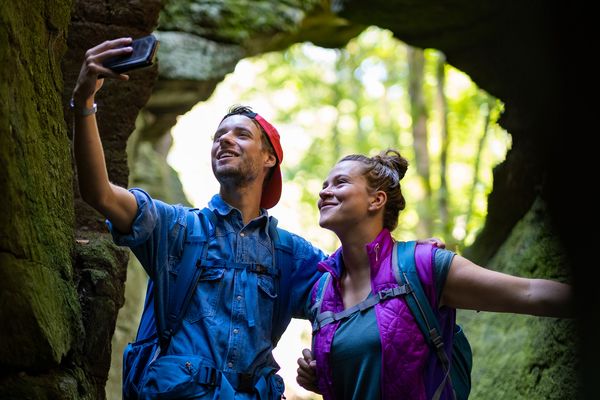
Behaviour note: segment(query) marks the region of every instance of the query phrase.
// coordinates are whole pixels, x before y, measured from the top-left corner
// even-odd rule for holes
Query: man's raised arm
[[[115,228],[122,233],[129,233],[137,211],[137,205],[134,195],[125,189],[113,184],[109,181],[104,154],[95,116],[95,106],[94,102],[95,94],[102,86],[104,79],[99,79],[100,74],[107,78],[122,80],[128,80],[128,76],[116,73],[102,66],[102,62],[109,58],[130,53],[133,49],[129,46],[132,38],[121,38],[105,42],[87,51],[73,94],[72,102],[74,117],[74,152],[78,175],[78,181],[81,195],[84,200],[110,220]]]

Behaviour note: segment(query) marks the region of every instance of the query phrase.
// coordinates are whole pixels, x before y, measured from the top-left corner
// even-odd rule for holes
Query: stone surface
[[[70,16],[70,1],[33,1],[28,3],[14,2],[3,4],[0,10],[0,59],[4,61],[0,73],[0,184],[3,196],[4,211],[0,214],[0,318],[2,325],[0,332],[0,360],[1,382],[5,379],[13,380],[19,371],[27,371],[32,374],[30,381],[41,392],[51,385],[38,373],[59,368],[61,364],[69,362],[71,349],[82,339],[81,313],[73,280],[74,276],[71,257],[74,244],[72,227],[74,218],[71,185],[72,171],[69,158],[69,143],[66,135],[61,103],[62,78],[60,63],[66,49],[66,31]],[[4,385],[0,383],[0,397],[6,398]]]
[[[462,325],[471,344],[474,356],[472,379],[473,383],[471,399],[493,398],[498,399],[575,399],[579,385],[574,369],[577,365],[578,335],[573,321],[550,318],[494,313],[480,313],[460,310],[457,319]],[[571,282],[569,262],[556,231],[548,217],[546,204],[539,197],[527,213],[512,230],[504,243],[488,265],[492,269],[515,275],[527,277],[543,277],[562,281]]]
[[[0,398],[8,399],[102,399],[110,360],[110,342],[118,309],[122,304],[126,254],[100,235],[107,231],[102,218],[83,206],[74,188],[69,136],[68,101],[85,49],[120,32],[150,32],[157,22],[160,2],[107,2],[33,1],[4,3],[0,12],[0,54],[4,65],[0,73],[0,145],[1,185],[7,212],[0,213],[0,318],[3,322],[0,332]],[[139,110],[147,101],[157,72],[154,68],[136,76],[148,78],[142,85],[134,78],[120,92],[122,104],[99,101],[99,122],[105,133],[107,156],[116,160],[108,171],[116,182],[127,183],[125,144]]]

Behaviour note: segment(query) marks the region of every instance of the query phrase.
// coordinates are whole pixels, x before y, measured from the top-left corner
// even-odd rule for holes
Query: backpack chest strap
[[[370,296],[365,300],[349,308],[339,312],[326,311],[322,312],[317,315],[313,324],[313,334],[315,333],[325,326],[330,324],[347,318],[357,312],[361,312],[375,306],[377,304],[384,300],[405,295],[412,292],[412,289],[408,283],[400,286],[397,286],[379,291],[374,296]]]
[[[274,368],[270,367],[266,367],[254,373],[225,372],[216,368],[205,365],[201,365],[197,367],[195,375],[193,378],[196,383],[220,388],[219,395],[219,399],[233,399],[236,394],[232,392],[257,393],[262,400],[268,398],[269,385],[267,382],[271,375],[276,372]]]
[[[274,267],[264,266],[266,265],[250,262],[236,262],[218,259],[209,260],[207,259],[198,260],[196,266],[199,268],[220,268],[229,269],[244,270],[258,274],[267,275],[275,277],[279,276],[279,270]]]

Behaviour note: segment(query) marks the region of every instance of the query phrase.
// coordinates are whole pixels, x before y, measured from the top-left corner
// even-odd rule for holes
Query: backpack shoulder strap
[[[272,333],[271,337],[274,348],[291,320],[290,302],[291,276],[294,267],[293,252],[293,236],[287,231],[277,227],[272,221],[269,225],[269,233],[274,245],[275,255],[275,265],[278,272],[277,281],[277,297],[274,303],[272,326]]]
[[[201,220],[202,225],[203,223],[202,229],[206,232],[213,232],[212,231],[217,224],[217,218],[214,212],[205,206],[204,208],[199,210],[199,213],[204,216],[205,220]],[[206,236],[209,238],[210,234]]]
[[[320,313],[321,307],[323,300],[324,295],[324,291],[328,284],[331,279],[331,274],[328,272],[324,272],[321,276],[317,282],[317,283],[313,288],[313,292],[311,296],[314,300],[314,302],[311,306],[311,311],[314,310],[316,316]]]
[[[450,367],[448,357],[444,349],[444,345],[439,324],[421,284],[417,271],[415,259],[416,243],[414,240],[409,242],[396,242],[393,249],[392,260],[394,273],[399,283],[403,283],[408,284],[411,288],[410,295],[405,297],[407,303],[427,343],[431,349],[435,351],[446,373],[444,378],[434,394],[433,399],[439,399],[442,393],[449,375]],[[421,262],[425,261],[425,258],[420,258]]]
[[[318,308],[313,321],[313,334],[315,333],[325,326],[330,324],[347,318],[357,312],[366,310],[377,305],[382,301],[396,297],[404,296],[409,293],[411,289],[409,285],[403,284],[390,288],[381,290],[374,295],[370,296],[365,300],[351,307],[338,312],[326,311],[322,312],[320,311],[323,298],[324,290],[329,280],[327,280],[322,286],[317,288],[318,292],[316,296],[320,296],[315,303]],[[330,273],[326,275],[330,278]],[[323,275],[320,279],[323,280]]]
[[[314,299],[310,307],[310,314],[312,318],[312,322],[313,332],[317,332],[320,328],[319,321],[318,317],[321,315],[321,308],[324,296],[325,289],[331,280],[331,275],[328,271],[321,275],[321,276],[317,282],[313,287],[311,294],[311,299]]]
[[[166,349],[172,336],[178,329],[190,303],[201,272],[198,261],[206,256],[208,241],[212,235],[217,218],[211,210],[205,208],[201,210],[191,209],[186,209],[186,230],[183,249],[183,254],[176,274],[169,275],[167,308],[165,311],[157,313],[157,325],[162,349]],[[162,321],[160,315],[166,315],[166,321]]]

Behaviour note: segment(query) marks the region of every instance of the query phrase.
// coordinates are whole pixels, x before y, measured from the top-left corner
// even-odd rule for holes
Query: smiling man
[[[282,379],[275,373],[280,369],[271,354],[279,335],[292,317],[306,318],[304,307],[310,288],[320,275],[315,266],[325,255],[305,240],[276,227],[277,221],[266,212],[280,200],[282,185],[280,164],[283,159],[279,133],[270,123],[247,107],[234,107],[222,120],[215,133],[211,152],[213,172],[220,184],[220,189],[207,206],[211,228],[203,256],[186,263],[186,250],[190,245],[185,233],[191,229],[189,214],[193,212],[193,226],[204,216],[196,210],[154,199],[141,189],[125,189],[109,182],[96,119],[95,94],[104,84],[99,75],[109,79],[128,80],[127,75],[118,74],[102,66],[103,60],[131,53],[130,37],[105,42],[87,51],[71,101],[75,120],[74,149],[82,198],[105,216],[116,244],[130,247],[147,272],[153,289],[149,295],[142,320],[153,322],[139,328],[135,350],[125,355],[139,360],[135,352],[143,352],[147,341],[159,342],[160,322],[154,323],[154,299],[160,298],[171,280],[183,275],[183,271],[201,269],[181,325],[153,348],[150,360],[140,361],[149,366],[134,377],[124,375],[123,398],[135,398],[254,399],[280,399],[284,391]],[[280,258],[273,234],[281,236],[285,233],[291,242],[285,266],[275,265]],[[284,266],[289,273],[281,273]]]

